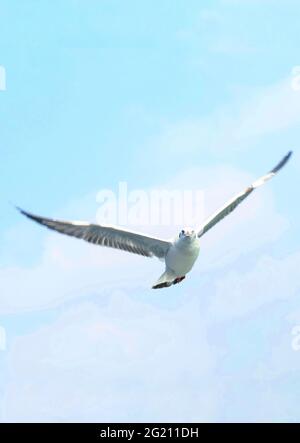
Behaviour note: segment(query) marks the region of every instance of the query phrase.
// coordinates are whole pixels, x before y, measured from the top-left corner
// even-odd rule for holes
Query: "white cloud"
[[[217,281],[216,286],[216,292],[211,300],[209,309],[211,314],[222,320],[229,319],[246,315],[266,304],[271,303],[277,300],[284,300],[293,297],[299,293],[300,289],[300,283],[295,279],[300,265],[300,251],[280,259],[276,259],[269,256],[262,256],[249,271],[243,272],[232,270],[225,276]]]
[[[205,322],[196,300],[188,299],[174,310],[164,309],[134,300],[124,292],[112,294],[106,307],[99,308],[95,303],[81,303],[65,312],[50,326],[42,328],[33,334],[17,338],[11,349],[8,366],[10,379],[6,389],[3,408],[5,421],[47,421],[60,420],[71,421],[79,419],[85,421],[194,421],[211,420],[214,415],[218,397],[221,393],[220,387],[213,382],[212,374],[215,366],[215,356],[205,338]]]
[[[292,88],[292,76],[278,83],[263,89],[257,94],[242,108],[240,117],[237,123],[237,133],[238,137],[243,138],[254,136],[258,136],[274,132],[278,132],[293,127],[298,127],[300,120],[300,94]]]
[[[275,84],[252,91],[248,98],[242,102],[238,101],[230,105],[225,105],[219,108],[209,115],[204,117],[194,118],[169,123],[165,126],[160,135],[151,141],[152,145],[157,146],[157,156],[168,157],[173,153],[205,152],[236,151],[248,149],[253,146],[253,138],[281,132],[291,128],[299,129],[300,119],[300,92],[292,89],[292,75]]]
[[[274,309],[283,300],[287,305],[299,289],[294,277],[299,267],[299,253],[282,260],[262,259],[247,273],[243,273],[218,282],[215,294],[212,281],[204,291],[199,285],[181,287],[180,296],[174,304],[175,293],[150,297],[141,291],[112,290],[102,303],[100,299],[89,302],[80,301],[62,310],[53,322],[31,333],[16,338],[10,345],[7,357],[8,382],[5,388],[2,408],[4,421],[181,421],[225,421],[236,420],[257,421],[287,419],[288,415],[270,401],[270,396],[289,405],[289,399],[281,392],[280,377],[299,368],[298,354],[292,351],[289,325],[294,324],[295,318],[275,318]],[[250,341],[244,326],[246,318],[251,332],[250,339],[256,334],[254,342]],[[242,400],[240,394],[242,386],[247,405]],[[236,318],[241,318],[240,323],[233,323]],[[263,310],[263,315],[257,315],[258,310]],[[226,291],[221,291],[227,281]]]

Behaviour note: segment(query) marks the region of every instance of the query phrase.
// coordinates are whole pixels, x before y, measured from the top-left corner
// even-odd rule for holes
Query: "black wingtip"
[[[18,206],[14,205],[16,210],[22,214],[26,216],[29,214],[24,210]]]
[[[17,210],[23,215],[32,220],[37,221],[38,221],[38,217],[33,215],[33,214],[30,213],[17,206],[15,206],[16,210]]]
[[[289,160],[293,154],[293,151],[289,151],[288,153],[280,162],[280,163],[270,172],[275,174],[284,167]]]

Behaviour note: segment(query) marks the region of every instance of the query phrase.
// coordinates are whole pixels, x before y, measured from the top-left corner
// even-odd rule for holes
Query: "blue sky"
[[[300,263],[299,218],[296,192],[300,169],[298,143],[300,132],[300,91],[292,69],[299,66],[299,3],[291,0],[142,1],[97,0],[32,1],[14,2],[0,1],[0,64],[6,71],[6,91],[0,91],[1,133],[0,197],[1,214],[0,225],[0,324],[6,333],[6,350],[0,352],[0,420],[5,421],[233,421],[299,421],[298,396],[300,354],[292,348],[292,329],[300,323],[298,267]],[[162,272],[161,263],[89,245],[45,231],[21,218],[10,201],[36,213],[55,217],[94,220],[98,208],[96,193],[103,188],[117,191],[119,181],[126,181],[130,190],[169,187],[205,190],[205,212],[212,211],[255,178],[269,170],[289,150],[294,149],[294,158],[277,179],[251,197],[245,205],[203,238],[201,257],[185,283],[177,287],[153,293],[149,288]],[[164,230],[164,234],[175,235],[174,225]]]

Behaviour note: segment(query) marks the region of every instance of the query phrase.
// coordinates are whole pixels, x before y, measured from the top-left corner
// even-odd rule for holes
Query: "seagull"
[[[34,215],[18,207],[17,208],[23,215],[36,222],[60,233],[87,241],[94,244],[113,248],[141,255],[147,257],[155,257],[165,262],[165,271],[155,283],[152,287],[154,289],[165,288],[182,282],[193,267],[198,257],[200,249],[200,238],[225,217],[235,210],[239,204],[243,202],[255,189],[261,186],[276,175],[286,164],[292,155],[292,150],[281,161],[278,165],[267,174],[257,180],[250,186],[230,200],[203,223],[197,229],[187,228],[181,230],[175,239],[171,240],[166,240],[112,226],[95,224],[87,222],[75,221],[71,222],[67,221],[61,221]]]

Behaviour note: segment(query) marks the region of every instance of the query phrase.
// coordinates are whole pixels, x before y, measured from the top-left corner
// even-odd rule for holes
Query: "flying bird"
[[[182,282],[193,267],[199,254],[200,246],[200,238],[225,217],[235,210],[239,204],[243,202],[254,190],[262,185],[272,178],[286,165],[292,154],[291,150],[274,169],[256,181],[250,186],[229,201],[196,229],[186,228],[181,230],[176,238],[171,241],[153,237],[116,227],[76,221],[71,222],[65,221],[61,221],[34,215],[19,208],[17,208],[21,213],[30,219],[60,233],[79,238],[94,244],[113,248],[126,251],[148,257],[156,257],[165,262],[165,271],[155,283],[152,287],[153,289],[164,288]]]

